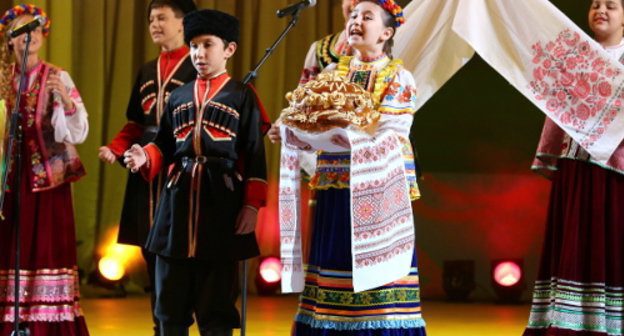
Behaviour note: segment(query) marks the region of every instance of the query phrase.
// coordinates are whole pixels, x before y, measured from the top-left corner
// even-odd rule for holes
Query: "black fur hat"
[[[187,46],[193,38],[200,35],[210,34],[219,37],[228,42],[234,42],[238,43],[240,31],[239,23],[238,19],[228,14],[216,10],[204,9],[191,12],[185,16],[183,21],[184,29],[184,39]]]

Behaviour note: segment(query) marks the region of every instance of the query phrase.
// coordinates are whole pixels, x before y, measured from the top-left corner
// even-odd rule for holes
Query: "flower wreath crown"
[[[10,23],[12,21],[19,16],[25,14],[30,14],[34,16],[40,15],[46,19],[46,23],[42,26],[42,31],[44,38],[48,35],[50,27],[50,20],[45,12],[40,8],[34,5],[30,4],[20,4],[6,11],[0,19],[0,37],[4,36],[6,28]]]
[[[403,14],[403,9],[393,0],[372,0],[376,3],[382,7],[394,17],[396,23],[396,27],[398,27],[405,23],[405,18]],[[359,3],[363,0],[352,0],[352,9]]]

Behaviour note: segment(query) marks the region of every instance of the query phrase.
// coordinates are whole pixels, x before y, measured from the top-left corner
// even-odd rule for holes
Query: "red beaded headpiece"
[[[50,20],[44,11],[40,8],[34,5],[30,4],[20,4],[6,11],[0,19],[0,37],[4,36],[6,28],[10,23],[12,21],[19,16],[25,14],[30,14],[34,16],[40,15],[46,19],[46,23],[42,26],[42,31],[44,38],[48,35],[50,27]]]
[[[396,28],[406,22],[404,17],[402,8],[393,0],[371,0],[379,5],[383,8],[394,17],[396,24]],[[352,9],[359,3],[363,0],[352,0]]]

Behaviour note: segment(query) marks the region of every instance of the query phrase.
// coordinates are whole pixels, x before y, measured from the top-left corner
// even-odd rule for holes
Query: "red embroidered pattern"
[[[298,225],[297,211],[299,206],[298,202],[297,191],[292,187],[284,187],[280,184],[279,193],[279,199],[280,233],[282,268],[283,273],[303,272],[302,256],[301,249],[297,246],[300,239],[300,229]],[[290,185],[295,186],[299,183],[299,163],[297,155],[290,155],[282,153],[280,164],[281,168],[293,174]],[[282,176],[281,179],[290,180],[290,176]]]
[[[394,150],[400,147],[396,137],[387,137],[373,146],[368,146],[353,151],[352,159],[366,169],[351,172],[355,175],[369,175],[376,178],[364,179],[358,183],[352,183],[353,202],[354,242],[355,260],[354,267],[359,268],[366,267],[391,260],[395,256],[412,251],[414,238],[411,215],[411,207],[406,197],[407,188],[403,170],[401,165],[388,171],[385,166],[380,166],[374,162],[386,161],[391,162],[402,161],[401,153]]]
[[[622,72],[619,68],[611,65],[608,59],[602,57],[597,49],[587,41],[582,40],[580,34],[566,29],[559,34],[557,38],[544,44],[538,42],[533,45],[533,61],[532,80],[529,85],[535,99],[546,102],[546,108],[565,125],[569,125],[582,129],[587,129],[588,133],[580,143],[585,148],[589,147],[598,140],[615,118],[624,98],[621,87],[613,87],[611,83]],[[589,118],[596,118],[597,124],[588,124]]]

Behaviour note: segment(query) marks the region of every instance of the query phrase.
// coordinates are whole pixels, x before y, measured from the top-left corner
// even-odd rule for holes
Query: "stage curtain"
[[[97,148],[108,142],[125,123],[125,109],[136,74],[143,63],[157,56],[158,51],[151,42],[147,29],[147,6],[150,0],[30,0],[29,2],[43,8],[51,18],[51,32],[40,54],[44,59],[62,67],[70,73],[80,91],[89,113],[90,131],[87,141],[78,148],[89,175],[73,186],[75,212],[77,227],[79,266],[87,272],[94,268],[94,258],[112,230],[118,226],[127,173],[120,165],[103,165],[97,158]],[[262,68],[255,84],[272,120],[276,118],[284,104],[284,94],[296,86],[306,52],[313,41],[333,31],[340,31],[343,21],[339,0],[319,0],[316,6],[305,10],[296,26]],[[229,65],[232,77],[242,79],[264,54],[265,49],[269,47],[287,25],[288,19],[278,19],[274,12],[294,1],[282,0],[196,0],[198,7],[217,9],[234,15],[241,20],[241,43]],[[276,181],[279,162],[279,147],[267,143],[267,157],[272,184]],[[277,239],[269,240],[262,247],[263,251],[274,254],[278,252]],[[264,221],[260,230],[277,233],[277,223]],[[21,1],[3,0],[0,4],[2,12]]]

